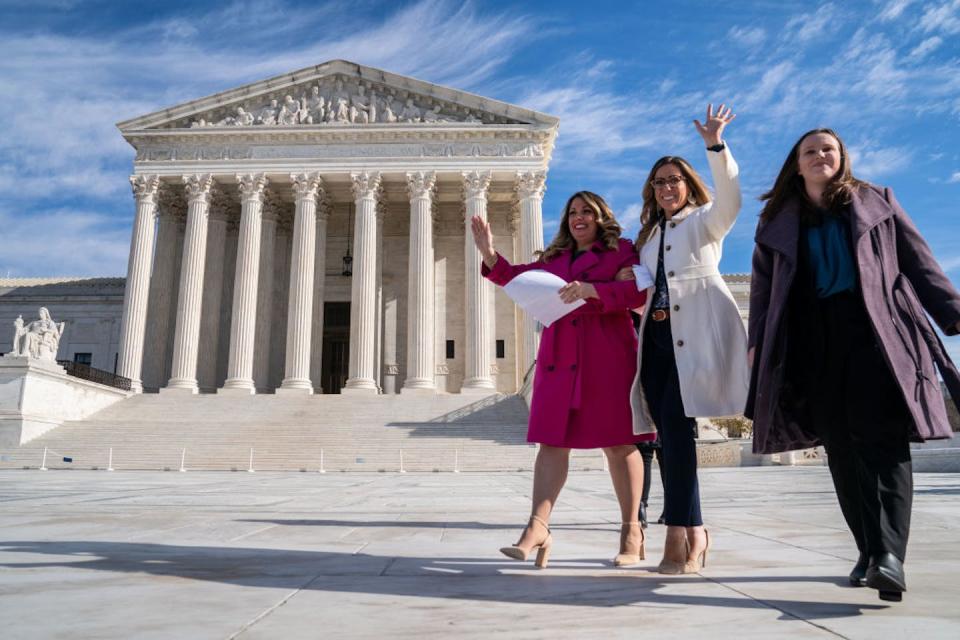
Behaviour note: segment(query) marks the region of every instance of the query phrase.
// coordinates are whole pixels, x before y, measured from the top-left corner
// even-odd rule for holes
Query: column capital
[[[192,174],[182,176],[182,180],[185,186],[188,202],[191,203],[201,201],[207,204],[210,202],[210,194],[214,184],[213,178],[211,174]]]
[[[471,171],[462,173],[464,197],[468,199],[475,198],[486,200],[488,190],[492,177],[492,171]]]
[[[519,198],[524,199],[535,198],[542,199],[544,195],[546,187],[546,171],[535,171],[523,172],[519,171],[516,173],[515,190]]]
[[[158,175],[153,174],[147,175],[132,175],[129,179],[133,192],[133,194],[138,203],[144,201],[150,200],[156,202],[157,197],[160,186],[160,180]]]
[[[436,176],[435,172],[410,172],[406,173],[407,187],[408,194],[411,200],[420,199],[432,199],[436,184]]]
[[[352,189],[354,197],[358,200],[363,199],[378,199],[381,193],[381,174],[378,172],[361,172],[357,173],[351,173]]]
[[[312,200],[315,202],[319,194],[323,192],[323,183],[319,173],[307,173],[294,173],[290,174],[290,178],[295,196],[297,201]]]
[[[236,178],[241,196],[241,202],[254,201],[262,204],[264,200],[265,191],[269,181],[263,173],[250,173],[248,174],[236,174]]]

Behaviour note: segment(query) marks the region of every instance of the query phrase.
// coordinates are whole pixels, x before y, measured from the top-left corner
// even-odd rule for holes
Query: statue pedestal
[[[68,376],[63,368],[55,363],[19,356],[2,356],[0,360],[0,447],[17,447],[70,420],[80,420],[128,396],[129,392]]]

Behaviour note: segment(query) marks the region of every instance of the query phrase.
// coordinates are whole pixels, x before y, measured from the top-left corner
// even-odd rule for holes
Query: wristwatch
[[[707,147],[707,151],[719,152],[724,150],[725,148],[725,143],[723,142],[718,143],[718,144]]]

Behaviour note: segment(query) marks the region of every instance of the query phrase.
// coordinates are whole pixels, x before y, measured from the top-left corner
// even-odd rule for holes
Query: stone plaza
[[[701,470],[704,515],[715,544],[701,573],[667,577],[654,572],[662,550],[664,527],[653,524],[647,531],[646,559],[636,567],[614,568],[619,516],[607,473],[573,472],[553,518],[554,552],[545,571],[502,557],[496,549],[515,541],[529,508],[530,474],[277,473],[30,471],[0,471],[0,624],[4,638],[78,639],[473,638],[704,638],[957,638],[960,634],[959,588],[955,533],[960,526],[960,474],[917,473],[912,535],[906,565],[908,588],[902,603],[882,603],[872,589],[848,587],[845,578],[857,556],[855,546],[844,526],[825,467],[768,467]],[[655,514],[663,502],[657,482],[649,504]]]

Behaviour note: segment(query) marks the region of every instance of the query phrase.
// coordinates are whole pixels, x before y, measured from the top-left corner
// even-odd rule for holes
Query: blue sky
[[[102,0],[0,1],[0,276],[121,275],[125,272],[133,205],[127,180],[134,155],[115,128],[117,121],[337,57],[489,96],[559,116],[561,124],[544,203],[545,234],[553,234],[566,195],[582,187],[605,194],[631,235],[636,230],[642,180],[653,161],[665,153],[684,155],[706,174],[702,145],[692,125],[708,101],[731,103],[738,115],[725,136],[740,164],[745,207],[725,246],[724,272],[748,272],[760,192],[768,188],[795,138],[810,127],[829,126],[839,131],[853,151],[856,175],[894,188],[955,284],[960,277],[960,0],[767,1],[723,3],[683,0],[670,2],[458,2],[439,0],[403,3],[365,0],[297,2],[284,0],[121,2]]]

